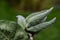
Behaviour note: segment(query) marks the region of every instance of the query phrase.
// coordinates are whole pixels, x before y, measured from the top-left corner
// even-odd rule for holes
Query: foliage
[[[48,27],[49,26],[53,23],[55,22],[56,18],[56,17],[51,20],[47,22],[46,21],[47,15],[52,11],[53,7],[50,8],[50,9],[39,12],[33,13],[27,17],[26,16],[26,20],[23,16],[19,15],[15,17],[17,17],[17,22],[5,20],[0,20],[0,40],[29,40],[28,34],[31,33],[32,35],[32,32],[37,32],[44,28]],[[35,25],[35,23],[36,23],[36,24]],[[31,26],[31,24],[32,24],[32,25]]]

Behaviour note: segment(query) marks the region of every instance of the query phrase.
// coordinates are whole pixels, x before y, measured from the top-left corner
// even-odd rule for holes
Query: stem
[[[29,33],[29,34],[30,39],[28,40],[33,40],[33,37],[31,33]]]

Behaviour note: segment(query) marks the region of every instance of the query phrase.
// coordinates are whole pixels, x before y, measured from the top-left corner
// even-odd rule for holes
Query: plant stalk
[[[29,33],[29,34],[30,39],[28,40],[33,40],[33,37],[31,33]]]

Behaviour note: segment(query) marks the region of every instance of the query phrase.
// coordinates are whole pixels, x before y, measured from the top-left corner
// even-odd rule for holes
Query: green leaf
[[[9,39],[5,34],[0,31],[0,40],[9,40]]]
[[[9,20],[5,21],[6,20],[0,20],[0,29],[2,30],[13,31],[16,29],[16,22],[12,21],[7,21]]]
[[[42,19],[48,15],[50,11],[51,12],[53,8],[52,6],[50,9],[40,12],[39,12],[32,14],[26,18],[27,22],[29,23],[35,21],[37,21],[39,18],[41,20]],[[39,13],[39,14],[38,15],[38,13]]]
[[[28,39],[28,35],[27,34],[24,30],[20,29],[17,29],[15,35],[14,40],[27,40]]]
[[[18,25],[19,25],[24,29],[25,29],[27,22],[26,24],[26,19],[22,16],[20,15],[18,15],[16,16],[18,20],[17,19]]]
[[[14,34],[16,32],[11,32],[4,30],[0,30],[0,40],[13,40]]]
[[[26,17],[26,20],[28,22],[29,21],[29,18],[33,17],[34,16],[38,15],[38,14],[40,14],[48,10],[44,10],[40,12],[33,13],[28,16],[28,17]],[[44,20],[39,19],[35,20],[29,23],[28,25],[29,25],[29,27],[32,26],[39,24],[40,22]],[[44,18],[43,18],[44,19]],[[28,27],[28,26],[27,27]]]
[[[29,23],[29,27],[34,26],[41,23],[46,21],[47,17],[47,16],[42,19],[39,19],[35,21]]]
[[[3,40],[27,40],[28,38],[28,36],[26,32],[24,32],[26,31],[22,29],[22,28],[17,25],[16,26],[16,22],[12,21],[0,20],[0,39]],[[18,27],[17,28],[17,26],[18,26]]]
[[[45,17],[41,20],[41,22],[45,22],[47,18],[47,16]]]
[[[53,23],[55,22],[56,18],[57,17],[54,18],[48,22],[44,22],[35,26],[33,26],[27,29],[29,31],[35,32],[40,31],[40,30],[49,26]]]
[[[28,19],[34,16],[44,12],[48,10],[42,10],[44,11],[32,13],[28,16],[26,18],[27,22],[28,20]]]

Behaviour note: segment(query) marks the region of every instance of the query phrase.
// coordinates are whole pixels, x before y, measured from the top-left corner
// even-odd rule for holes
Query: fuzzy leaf
[[[48,15],[50,11],[51,12],[53,8],[52,6],[51,8],[47,10],[40,12],[40,15],[39,13],[38,15],[39,12],[34,14],[32,14],[26,18],[27,22],[29,23],[35,21],[39,19],[42,19]]]
[[[20,29],[17,29],[15,35],[14,40],[27,40],[28,39],[28,35],[27,34],[24,30]]]
[[[15,16],[18,18],[18,25],[20,25],[24,30],[26,26],[26,20],[23,16],[19,15]]]
[[[27,40],[28,38],[28,36],[26,32],[25,33],[25,29],[24,31],[21,27],[15,27],[17,26],[14,21],[10,21],[2,20],[0,22],[0,39],[3,40]]]
[[[42,19],[39,19],[35,21],[29,23],[29,27],[34,26],[41,23],[46,21],[47,17],[47,16]]]
[[[26,27],[30,26],[28,27],[33,26],[38,24],[42,21],[44,21],[44,18],[43,20],[39,19],[38,19],[34,21],[33,21],[26,25],[28,26]],[[28,17],[26,17],[27,22],[30,20],[28,19],[34,16],[42,13],[48,10],[43,10],[43,11],[30,14]]]
[[[5,30],[0,30],[0,40],[13,40],[14,34],[14,32],[10,32]]]
[[[41,22],[45,22],[47,18],[47,16],[45,17],[41,20]]]
[[[26,30],[34,32],[40,31],[40,30],[49,26],[53,23],[55,22],[56,18],[57,17],[54,18],[48,22],[44,22],[35,26],[31,27]]]
[[[44,12],[48,10],[42,10],[44,11],[32,13],[28,16],[26,18],[27,22],[28,20],[28,19],[34,16]]]
[[[0,20],[0,29],[3,30],[12,31],[16,29],[16,22],[12,21],[10,21]]]

